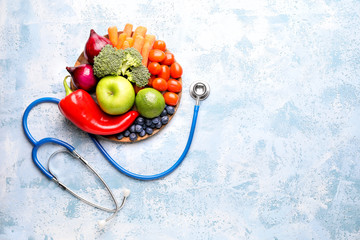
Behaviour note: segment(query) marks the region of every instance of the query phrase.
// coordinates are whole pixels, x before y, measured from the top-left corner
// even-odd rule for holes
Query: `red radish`
[[[94,90],[96,86],[98,81],[94,75],[92,66],[89,64],[82,64],[76,67],[66,67],[66,69],[70,74],[72,78],[72,81],[76,88],[85,90],[86,91],[90,92]]]
[[[91,29],[89,38],[85,46],[84,55],[87,60],[90,64],[93,64],[94,62],[94,57],[97,56],[103,47],[108,44],[111,44],[110,40],[104,37],[99,35],[92,29]]]

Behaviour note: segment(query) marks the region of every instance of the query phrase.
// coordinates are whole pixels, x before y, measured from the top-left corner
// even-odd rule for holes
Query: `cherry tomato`
[[[157,77],[153,75],[152,74],[148,81],[148,86],[150,86],[151,88],[153,80]]]
[[[156,40],[153,45],[153,49],[158,49],[164,51],[165,51],[166,47],[166,43],[162,40]]]
[[[152,82],[152,87],[155,89],[159,91],[163,91],[167,90],[168,85],[166,80],[162,78],[155,78]]]
[[[170,75],[174,78],[178,78],[182,76],[183,71],[181,65],[176,62],[172,64],[170,68]]]
[[[180,92],[182,89],[182,85],[179,81],[172,79],[171,79],[166,83],[168,84],[167,89],[168,91],[176,93]]]
[[[165,59],[160,63],[164,65],[169,65],[169,66],[175,62],[175,60],[174,55],[170,52],[165,52]]]
[[[161,66],[161,70],[159,74],[158,73],[158,77],[165,79],[167,81],[169,79],[170,75],[170,68],[166,65],[161,65],[160,68]]]
[[[148,65],[148,69],[151,74],[156,75],[160,73],[161,69],[160,64],[156,62],[152,62]]]
[[[162,50],[156,49],[152,49],[151,51],[150,49],[149,56],[149,60],[152,62],[160,62],[164,60],[165,58],[165,54]]]
[[[165,101],[165,102],[167,105],[174,106],[178,103],[179,98],[177,94],[172,92],[167,92],[163,94]]]

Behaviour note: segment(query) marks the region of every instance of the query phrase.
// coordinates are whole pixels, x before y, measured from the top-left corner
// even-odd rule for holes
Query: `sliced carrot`
[[[130,37],[127,37],[126,40],[127,41],[129,42],[130,47],[133,47],[134,43],[134,39]]]
[[[122,49],[130,48],[130,46],[129,42],[125,40],[121,48]]]
[[[119,36],[118,41],[116,47],[117,49],[121,49],[123,44],[126,39],[127,36],[126,33],[123,33],[119,34]]]
[[[134,38],[137,36],[135,35],[140,35],[145,38],[146,32],[147,32],[147,28],[142,26],[139,26],[135,29],[133,37]]]
[[[135,38],[133,47],[139,51],[141,53],[144,43],[145,39],[141,35],[137,35]]]
[[[109,39],[112,45],[115,47],[117,46],[118,38],[118,31],[116,26],[112,26],[108,28],[108,33]]]
[[[131,37],[132,33],[133,25],[129,23],[127,23],[124,28],[123,32],[128,36],[126,37]]]
[[[151,42],[145,42],[142,48],[141,53],[143,59],[142,60],[142,64],[147,67],[148,61],[149,53],[152,47],[150,43]]]

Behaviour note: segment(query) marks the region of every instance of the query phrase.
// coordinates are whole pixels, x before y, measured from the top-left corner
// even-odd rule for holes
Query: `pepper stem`
[[[63,84],[65,89],[66,95],[67,96],[72,93],[72,91],[68,85],[67,82],[67,78],[71,76],[69,75],[67,75],[64,79]]]

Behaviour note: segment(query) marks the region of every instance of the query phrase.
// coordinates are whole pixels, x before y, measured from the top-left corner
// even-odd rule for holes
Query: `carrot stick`
[[[134,39],[138,34],[144,37],[144,39],[147,31],[147,28],[142,26],[139,26],[135,29],[133,37]]]
[[[122,46],[122,49],[130,48],[130,46],[129,42],[125,40]]]
[[[127,23],[124,28],[123,32],[128,36],[126,37],[131,37],[132,33],[133,25],[129,23]]]
[[[145,39],[141,35],[137,35],[135,38],[133,47],[139,51],[141,53],[144,43]]]
[[[116,47],[117,49],[121,49],[123,44],[126,39],[127,36],[126,33],[123,33],[119,34],[119,36],[118,41]]]
[[[130,47],[133,47],[134,43],[134,39],[130,37],[127,37],[126,40],[127,41],[129,42]]]
[[[141,54],[143,58],[142,60],[142,64],[147,67],[148,61],[149,53],[152,48],[151,43],[148,41],[149,42],[145,42],[142,48]]]
[[[112,26],[108,28],[108,33],[109,39],[112,45],[115,47],[117,46],[118,38],[118,33],[117,28],[116,26]]]
[[[146,34],[145,38],[145,42],[148,41],[150,42],[151,46],[152,47],[156,39],[156,36],[155,35],[147,34]]]

